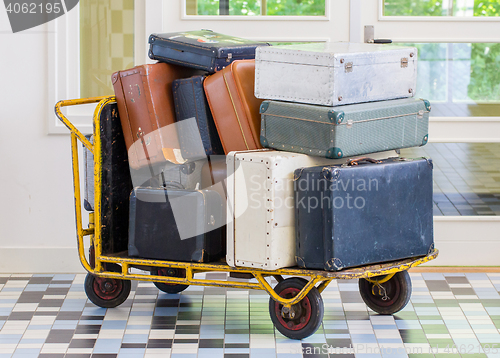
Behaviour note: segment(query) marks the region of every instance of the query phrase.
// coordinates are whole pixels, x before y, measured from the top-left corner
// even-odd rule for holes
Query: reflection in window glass
[[[432,116],[457,116],[461,117],[474,116],[500,116],[500,51],[500,43],[421,43],[405,45],[418,47],[418,72],[416,96],[430,100],[433,105]]]
[[[260,15],[287,16],[325,16],[325,0],[186,0],[186,14],[191,15],[218,15],[222,14],[251,16]]]
[[[111,74],[116,71],[134,67],[134,0],[88,0],[80,2],[80,97],[89,97],[114,94],[111,80]]]
[[[455,16],[460,17],[489,16],[500,16],[500,1],[495,0],[413,0],[385,0],[384,5],[384,16]]]

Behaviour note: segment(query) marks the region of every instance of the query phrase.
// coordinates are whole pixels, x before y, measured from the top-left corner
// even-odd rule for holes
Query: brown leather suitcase
[[[181,153],[175,126],[171,125],[175,122],[175,115],[172,90],[172,83],[175,79],[193,76],[199,71],[165,63],[156,64],[142,65],[126,70],[117,72],[112,75],[112,79],[126,145],[128,152],[130,167],[136,169],[149,165],[168,162],[179,164],[184,162]]]
[[[260,129],[261,117],[259,112],[259,108],[262,101],[254,96],[255,60],[238,60],[233,62],[222,70],[206,78],[204,82],[204,87],[207,99],[225,152],[226,154],[232,151],[249,150],[262,148],[260,141]]]
[[[206,163],[205,162],[201,170],[201,189],[208,189],[217,191],[223,199],[224,203],[227,197],[226,181],[227,177],[227,173],[226,156],[210,156]]]

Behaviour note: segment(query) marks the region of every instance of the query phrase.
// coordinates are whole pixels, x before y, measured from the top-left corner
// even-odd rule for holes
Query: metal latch
[[[402,58],[401,61],[401,68],[405,68],[408,67],[408,58]]]
[[[424,114],[424,112],[425,111],[421,110],[417,113],[417,118],[420,119],[422,119]]]
[[[232,53],[228,53],[228,55],[226,61],[227,62],[231,62],[232,57]]]
[[[353,63],[351,62],[349,62],[345,64],[345,72],[347,73],[352,72],[353,68]]]
[[[353,124],[353,119],[352,121],[351,119],[347,121],[347,128],[352,128]]]

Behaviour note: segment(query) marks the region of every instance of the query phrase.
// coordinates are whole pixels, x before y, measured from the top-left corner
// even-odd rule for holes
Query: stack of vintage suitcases
[[[177,261],[215,261],[226,255],[227,265],[262,268],[270,270],[293,266],[334,271],[355,266],[425,255],[433,248],[432,205],[432,163],[430,159],[406,159],[397,157],[396,149],[425,145],[428,139],[429,101],[415,98],[417,52],[415,48],[368,44],[326,43],[274,46],[203,30],[199,31],[151,35],[149,57],[160,62],[117,72],[112,76],[132,181],[129,209],[128,248],[130,256]]]

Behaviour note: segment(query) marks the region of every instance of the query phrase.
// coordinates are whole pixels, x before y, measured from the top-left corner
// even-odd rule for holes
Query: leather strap
[[[351,159],[346,163],[348,165],[346,166],[351,166],[358,165],[364,162],[374,163],[377,164],[382,162],[368,157],[359,157],[361,158]]]

